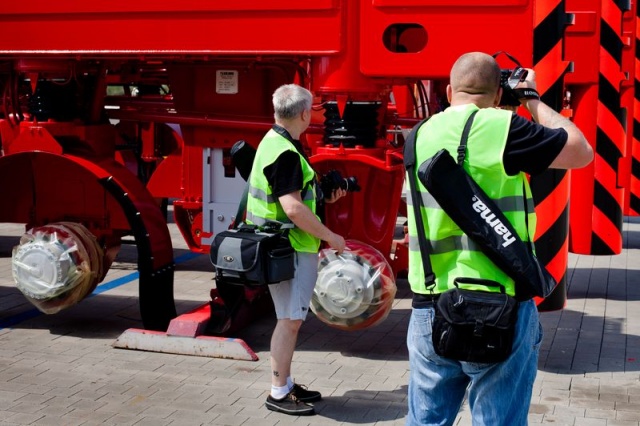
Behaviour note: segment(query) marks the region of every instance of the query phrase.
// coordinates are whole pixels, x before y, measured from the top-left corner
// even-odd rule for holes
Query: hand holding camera
[[[347,195],[347,191],[345,189],[339,188],[337,189],[336,189],[328,196],[322,201],[327,204],[331,204],[335,202],[339,199]]]
[[[331,170],[320,178],[320,189],[322,193],[322,197],[326,203],[331,203],[344,196],[348,192],[356,192],[361,190],[359,185],[355,176],[351,176],[347,178],[343,178],[341,174],[336,170]]]
[[[536,89],[535,72],[531,69],[523,68],[517,60],[506,52],[497,52],[496,54],[492,55],[495,59],[501,53],[503,53],[512,61],[517,65],[512,69],[501,69],[501,80],[500,82],[503,92],[499,106],[520,106],[521,102],[528,99],[540,99],[539,95]]]

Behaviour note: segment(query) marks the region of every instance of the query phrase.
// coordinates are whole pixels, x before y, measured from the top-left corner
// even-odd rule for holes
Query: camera
[[[525,81],[528,74],[528,71],[522,67],[519,61],[514,57],[508,53],[503,51],[498,51],[491,56],[495,59],[501,54],[503,54],[517,66],[511,69],[501,69],[500,82],[503,92],[499,105],[500,106],[519,106],[520,102],[518,98],[514,93],[513,90],[520,82]]]
[[[520,102],[512,90],[517,86],[517,84],[525,80],[528,73],[528,71],[520,66],[513,69],[501,69],[501,73],[500,84],[503,90],[503,93],[499,105],[502,106],[519,106]]]
[[[356,177],[352,176],[345,178],[336,170],[331,170],[320,178],[320,188],[324,197],[329,196],[337,189],[343,189],[349,192],[356,192],[361,190]]]

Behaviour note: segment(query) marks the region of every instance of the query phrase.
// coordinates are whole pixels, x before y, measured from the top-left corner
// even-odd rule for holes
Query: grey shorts
[[[269,289],[273,302],[277,319],[281,319],[304,320],[308,313],[313,292],[317,279],[318,257],[318,253],[313,253],[295,252],[295,273],[293,279],[275,284],[269,285]]]

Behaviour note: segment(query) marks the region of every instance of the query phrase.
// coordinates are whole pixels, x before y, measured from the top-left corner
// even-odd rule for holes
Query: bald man
[[[534,300],[525,300],[518,303],[518,314],[512,351],[505,361],[494,363],[475,363],[446,358],[435,353],[432,341],[432,322],[434,318],[434,303],[440,294],[454,287],[453,279],[461,277],[490,280],[502,284],[509,295],[515,296],[515,282],[482,253],[439,206],[425,203],[422,214],[432,267],[436,277],[434,285],[426,287],[413,209],[409,208],[409,281],[413,294],[412,309],[407,338],[410,366],[407,425],[452,425],[467,392],[473,425],[508,426],[526,425],[533,384],[535,379],[542,332]],[[416,166],[420,165],[441,149],[447,149],[455,159],[465,125],[474,112],[467,144],[464,168],[493,200],[499,205],[523,241],[532,241],[535,233],[535,215],[527,175],[536,175],[550,168],[567,169],[584,167],[592,161],[593,151],[581,131],[570,121],[542,102],[537,95],[535,73],[529,69],[526,79],[517,86],[515,92],[522,106],[532,114],[532,122],[510,111],[498,108],[502,94],[500,83],[500,68],[492,56],[478,51],[462,55],[454,64],[446,91],[450,105],[446,110],[431,117],[419,130],[416,137]],[[429,200],[428,192],[415,176],[407,177],[415,180],[424,200]]]

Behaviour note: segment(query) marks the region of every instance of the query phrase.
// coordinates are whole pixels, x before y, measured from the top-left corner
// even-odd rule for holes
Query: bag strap
[[[408,173],[408,179],[416,224],[417,231],[420,250],[424,272],[425,286],[428,291],[432,293],[435,286],[435,275],[433,272],[428,251],[428,245],[426,240],[424,223],[421,215],[422,199],[417,189],[417,180],[415,172],[416,160],[416,145],[415,141],[418,130],[429,118],[428,117],[415,125],[410,132],[406,139],[403,154],[404,166]]]
[[[239,225],[243,221],[246,210],[249,188],[249,179],[247,179],[247,184],[246,184],[238,206],[238,208],[233,225],[232,229],[237,229]]]
[[[247,183],[243,191],[238,207],[233,225],[231,229],[238,229],[239,225],[244,222],[244,218],[246,211],[249,189],[250,188],[249,179],[247,179]],[[289,230],[294,228],[296,226],[292,223],[284,223],[274,222],[273,221],[274,225],[279,223],[278,230],[282,230],[283,235],[287,236]]]
[[[523,183],[523,199],[525,211],[525,226],[528,238],[529,244],[527,245],[531,254],[533,255],[534,243],[533,239],[529,232],[529,222],[528,218],[529,214],[528,207],[528,202],[526,188],[524,180]]]
[[[421,215],[422,199],[418,193],[415,173],[416,159],[416,145],[415,141],[418,130],[430,117],[428,117],[414,126],[406,139],[403,153],[405,169],[407,170],[409,183],[414,211],[414,216],[416,223],[417,232],[425,279],[425,286],[428,291],[432,292],[435,285],[435,275],[433,271],[428,250],[428,245],[426,240],[424,223]],[[458,148],[458,164],[462,164],[466,156],[466,147],[471,127],[475,116],[478,110],[474,110],[466,121]]]
[[[462,166],[466,155],[466,148],[468,139],[468,135],[475,115],[478,111],[478,109],[471,114],[466,123],[463,132],[459,146],[457,151],[458,153],[457,161],[458,165]],[[528,218],[528,206],[526,194],[526,189],[523,181],[523,193],[525,212],[525,225],[529,241],[527,245],[529,251],[533,256],[533,241],[529,233]]]
[[[457,161],[458,165],[462,166],[466,155],[466,148],[468,140],[468,136],[475,116],[479,110],[474,110],[468,118],[462,133],[460,143],[457,150],[458,154]]]
[[[462,166],[466,155],[466,148],[468,140],[468,135],[475,116],[475,114],[480,110],[476,110],[471,114],[466,123],[462,134],[460,143],[457,150],[458,154],[457,161],[458,165]],[[533,253],[533,242],[529,234],[528,221],[528,205],[526,195],[526,190],[523,181],[523,192],[525,211],[525,223],[527,234],[529,237],[529,242],[528,246],[531,253]]]

